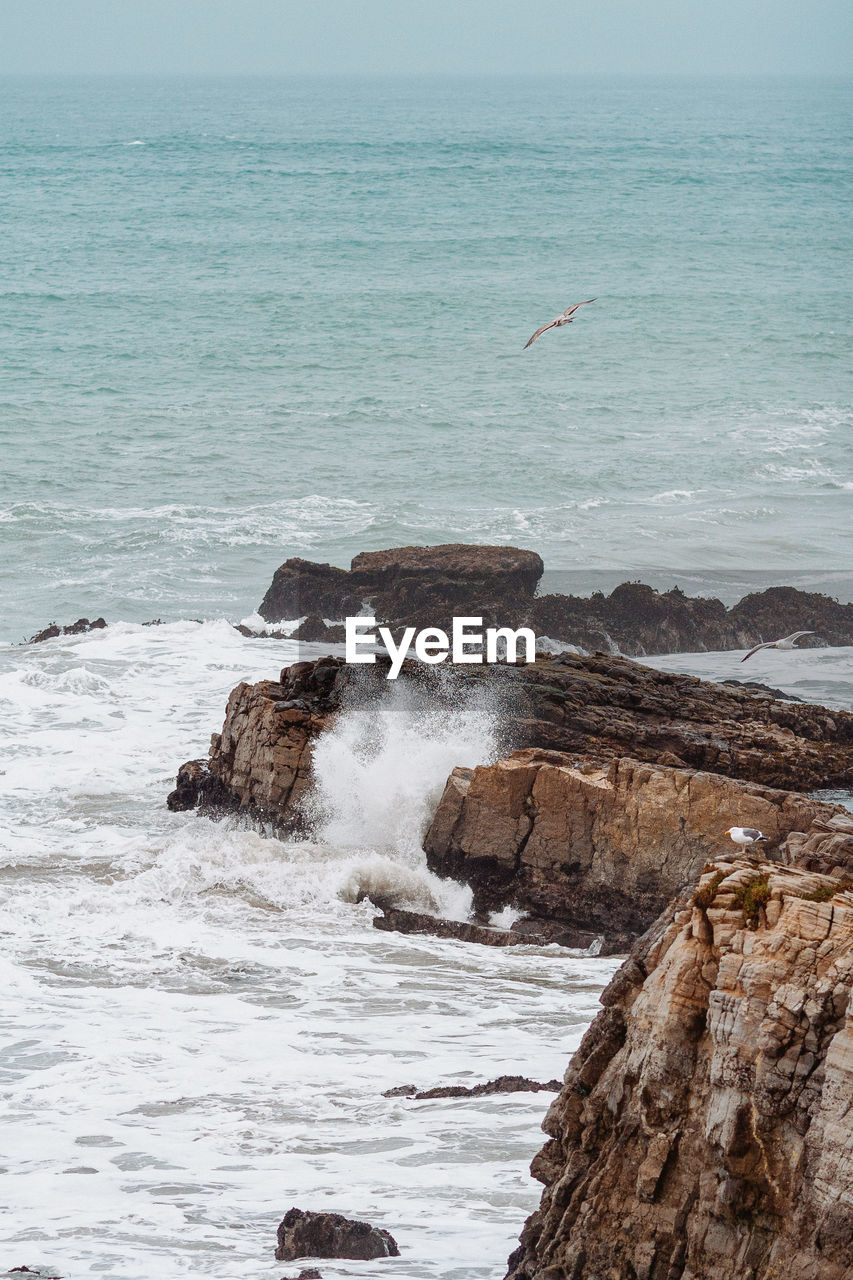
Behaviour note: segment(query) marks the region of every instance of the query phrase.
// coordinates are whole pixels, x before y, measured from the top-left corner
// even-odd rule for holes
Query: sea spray
[[[395,684],[380,698],[347,707],[316,744],[313,762],[315,783],[307,804],[317,841],[338,850],[360,854],[340,892],[355,901],[364,896],[459,916],[470,897],[429,874],[421,846],[423,836],[450,771],[456,766],[491,763],[500,753],[500,712],[497,700],[485,689],[467,690],[451,677],[437,677],[422,686]]]

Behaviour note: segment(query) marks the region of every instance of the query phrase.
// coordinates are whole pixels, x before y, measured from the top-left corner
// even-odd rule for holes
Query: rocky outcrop
[[[424,619],[419,625],[444,626],[454,614],[473,613],[487,618],[499,616],[505,624],[529,610],[544,566],[538,554],[512,547],[449,544],[432,547],[406,547],[356,555],[348,571],[326,564],[315,564],[298,558],[286,561],[275,573],[271,585],[259,607],[260,615],[271,622],[311,615],[337,620],[359,614],[368,603],[379,622],[410,626],[413,619]]]
[[[826,824],[851,817],[840,807],[801,794],[767,788],[708,773],[645,763],[623,756],[603,768],[576,766],[570,756],[536,750],[520,752],[491,766],[453,770],[424,841],[429,869],[472,885],[476,910],[489,911],[512,905],[565,926],[604,934],[608,951],[625,950],[684,885],[694,880],[708,860],[736,851],[725,833],[729,826],[757,827],[769,838],[764,850],[772,856],[793,831],[808,833],[817,819]]]
[[[508,1280],[781,1280],[851,1280],[853,1271],[853,894],[826,877],[769,863],[740,860],[709,866],[697,890],[673,905],[644,937],[600,997],[604,1007],[585,1035],[543,1125],[550,1139],[531,1167],[545,1187],[540,1207],[527,1222],[509,1266]]]
[[[533,917],[522,920],[507,930],[472,922],[451,920],[424,913],[384,906],[382,915],[373,919],[373,927],[385,931],[414,935],[426,935],[476,944],[500,947],[525,945],[546,946],[552,944],[583,950],[595,947],[595,954],[610,954],[625,950],[624,946],[613,947],[600,933],[574,928],[558,920],[544,920]]]
[[[775,587],[747,595],[730,609],[716,598],[688,597],[678,588],[662,593],[642,583],[623,583],[607,596],[596,592],[590,597],[548,595],[535,599],[528,621],[538,634],[590,650],[616,651],[633,656],[680,652],[697,652],[749,648],[760,639],[775,639],[806,628],[816,632],[799,640],[800,647],[853,644],[853,604],[842,604],[826,596],[789,587]]]
[[[303,1211],[294,1207],[287,1212],[278,1227],[275,1257],[277,1261],[292,1261],[303,1257],[360,1260],[374,1260],[379,1258],[400,1256],[398,1246],[389,1232],[363,1221],[349,1219],[337,1213]]]
[[[534,598],[544,567],[538,554],[521,548],[451,544],[434,547],[405,547],[356,555],[349,570],[292,557],[278,568],[258,611],[269,623],[312,615],[311,628],[299,638],[331,644],[340,642],[340,635],[323,630],[323,619],[338,620],[361,613],[367,604],[378,620],[398,632],[408,625],[449,628],[453,614],[481,616],[485,625],[529,625],[541,636],[590,651],[619,652],[633,656],[667,653],[748,648],[761,639],[774,639],[800,629],[816,633],[801,640],[801,646],[853,644],[853,604],[842,604],[824,595],[781,586],[749,594],[729,610],[719,599],[687,596],[677,587],[664,593],[638,582],[624,582],[608,595],[597,592],[588,597],[554,594]]]
[[[644,762],[689,768],[788,789],[844,788],[853,785],[853,715],[807,704],[793,705],[762,695],[651,669],[620,657],[565,655],[541,658],[527,666],[470,666],[461,674],[408,661],[401,676],[431,701],[444,699],[448,707],[484,682],[502,706],[508,747],[550,749],[569,754],[577,764],[608,765],[623,754]],[[222,733],[213,735],[209,759],[184,766],[169,803],[176,808],[236,809],[251,813],[286,830],[298,820],[298,804],[309,783],[312,745],[334,712],[360,698],[381,697],[388,693],[387,663],[354,667],[332,657],[285,667],[279,680],[239,685],[229,699]]]
[[[92,621],[87,618],[82,617],[74,623],[62,626],[53,623],[28,639],[27,643],[33,644],[38,643],[64,635],[76,635],[106,628],[108,625],[102,616]]]

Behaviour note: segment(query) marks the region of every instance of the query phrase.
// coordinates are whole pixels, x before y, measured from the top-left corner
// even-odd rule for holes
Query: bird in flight
[[[766,642],[758,644],[747,653],[740,661],[743,662],[760,650],[774,648],[772,649],[789,650],[796,648],[795,641],[800,637],[809,634],[814,634],[814,631],[798,631],[788,636],[772,642]]]
[[[555,327],[561,327],[572,322],[574,314],[581,306],[588,305],[597,299],[593,298],[575,304],[569,307],[552,321],[540,327],[531,337],[525,345],[524,350],[529,347],[544,333],[548,330]]]
[[[759,841],[765,841],[768,839],[759,830],[751,828],[731,827],[725,832],[735,844],[745,847],[750,845]]]

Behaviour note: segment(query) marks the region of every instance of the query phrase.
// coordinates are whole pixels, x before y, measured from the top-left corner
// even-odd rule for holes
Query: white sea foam
[[[6,1058],[4,1158],[11,1175],[5,1205],[16,1265],[148,1280],[153,1262],[167,1280],[204,1274],[230,1280],[270,1258],[277,1220],[292,1203],[364,1216],[393,1231],[404,1252],[387,1276],[408,1280],[497,1274],[539,1192],[525,1168],[540,1143],[541,1095],[426,1106],[381,1096],[400,1083],[472,1083],[508,1071],[549,1078],[560,1074],[615,963],[546,950],[503,951],[373,931],[373,898],[463,915],[468,894],[429,875],[417,840],[431,802],[452,765],[486,760],[496,749],[496,719],[488,707],[460,697],[430,716],[428,704],[392,694],[392,706],[345,713],[318,752],[317,828],[311,840],[279,841],[238,824],[167,812],[162,801],[178,762],[202,753],[236,681],[265,677],[298,652],[295,643],[245,639],[224,622],[151,627],[125,624],[36,646],[0,649],[0,731],[4,736],[0,893],[8,926],[0,977],[14,1037]],[[335,1274],[356,1277],[359,1265],[337,1264]]]

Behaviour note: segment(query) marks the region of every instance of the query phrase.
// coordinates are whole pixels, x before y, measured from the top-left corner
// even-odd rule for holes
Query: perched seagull
[[[751,828],[732,827],[725,832],[735,844],[742,846],[748,846],[760,841],[765,841],[768,839],[759,830]]]
[[[757,645],[749,651],[741,661],[742,663],[757,652],[764,649],[769,649],[790,650],[795,648],[795,641],[800,637],[809,634],[814,634],[814,631],[798,631],[786,637],[777,640],[773,642],[765,642]]]
[[[552,321],[542,326],[536,331],[525,345],[524,350],[529,347],[544,333],[548,330],[555,327],[561,327],[572,322],[574,314],[581,306],[588,305],[597,299],[593,298],[573,305],[568,308]]]

